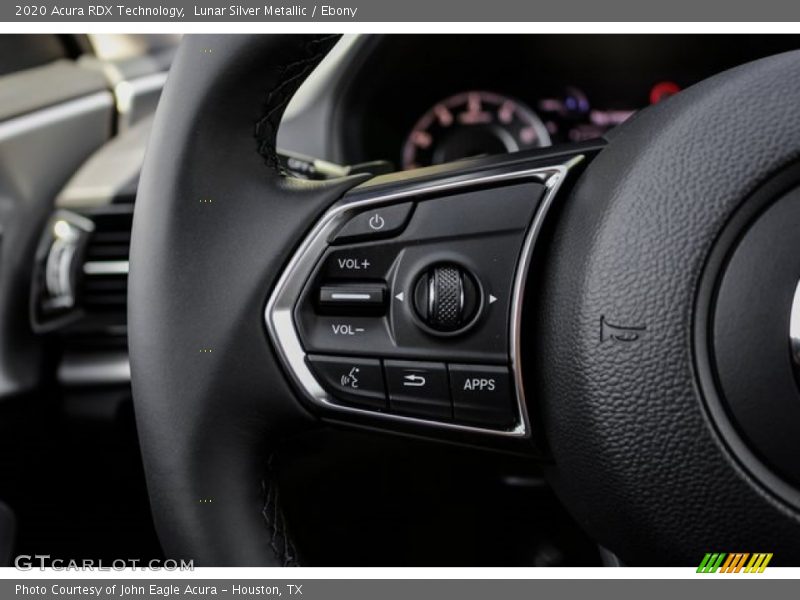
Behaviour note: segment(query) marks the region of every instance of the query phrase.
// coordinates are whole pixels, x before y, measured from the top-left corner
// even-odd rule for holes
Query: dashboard
[[[464,158],[598,138],[645,107],[654,104],[705,78],[736,65],[800,46],[800,36],[775,36],[537,35],[533,36],[396,35],[362,38],[357,59],[350,63],[335,87],[334,137],[335,158],[346,164],[385,159],[401,170],[427,166]]]

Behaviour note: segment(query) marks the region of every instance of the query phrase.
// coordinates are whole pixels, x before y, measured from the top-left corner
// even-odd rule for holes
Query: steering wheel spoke
[[[375,178],[351,190],[319,219],[286,267],[267,304],[265,322],[282,361],[306,405],[323,418],[382,429],[532,451],[531,432],[520,363],[522,307],[528,268],[544,219],[571,170],[582,165],[597,147],[587,146],[551,151],[540,151],[508,157],[485,159]]]

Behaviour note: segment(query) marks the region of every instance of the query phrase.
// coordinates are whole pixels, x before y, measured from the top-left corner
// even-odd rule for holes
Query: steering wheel
[[[546,464],[548,479],[569,511],[590,535],[628,564],[697,564],[707,551],[773,552],[776,564],[800,561],[800,403],[790,331],[800,270],[796,233],[800,228],[800,103],[800,52],[773,56],[717,75],[641,112],[599,142],[467,161],[381,177],[354,175],[326,181],[301,180],[282,171],[275,149],[277,127],[289,98],[334,43],[335,36],[258,35],[252,36],[187,36],[181,45],[158,108],[136,202],[129,286],[129,336],[135,409],[154,518],[166,554],[213,566],[297,564],[267,460],[283,440],[325,422],[525,453]]]

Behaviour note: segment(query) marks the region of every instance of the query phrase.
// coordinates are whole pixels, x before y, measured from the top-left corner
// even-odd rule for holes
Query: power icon
[[[376,213],[369,219],[368,223],[371,229],[377,231],[383,229],[385,225],[385,221],[383,217]]]
[[[409,219],[414,207],[414,202],[405,202],[405,203],[387,206],[375,207],[357,214],[350,218],[334,236],[334,242],[339,243],[360,239],[385,237],[402,231]]]

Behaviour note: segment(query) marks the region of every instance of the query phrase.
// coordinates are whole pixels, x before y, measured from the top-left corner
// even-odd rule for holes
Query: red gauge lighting
[[[656,104],[681,91],[681,88],[676,83],[669,81],[663,81],[654,85],[651,90],[649,96],[651,104]]]
[[[426,112],[415,125],[407,138],[402,151],[403,169],[410,169],[449,162],[470,157],[512,152],[551,144],[549,131],[539,117],[527,106],[507,96],[487,91],[468,91],[443,99]]]

